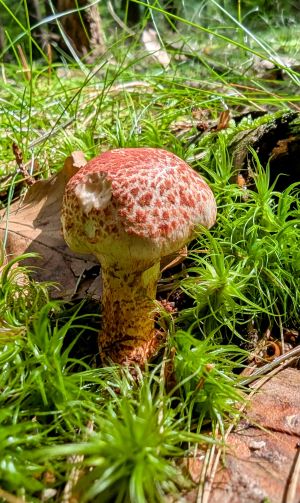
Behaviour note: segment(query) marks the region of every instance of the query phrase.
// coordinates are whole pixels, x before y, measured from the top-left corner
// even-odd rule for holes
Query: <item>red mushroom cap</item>
[[[94,254],[116,262],[130,259],[149,264],[157,261],[161,257],[176,251],[193,237],[195,229],[200,225],[210,228],[216,221],[216,205],[213,193],[201,176],[176,155],[162,149],[152,148],[120,148],[103,153],[90,161],[73,176],[67,184],[63,203],[62,220],[64,236],[71,249],[78,252]]]

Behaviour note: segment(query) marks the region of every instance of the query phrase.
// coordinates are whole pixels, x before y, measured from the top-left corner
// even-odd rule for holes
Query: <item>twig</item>
[[[1,498],[9,503],[25,503],[25,501],[23,498],[17,497],[6,491],[0,488],[0,498]]]
[[[209,503],[214,480],[219,463],[221,455],[221,450],[216,447],[218,446],[214,445],[210,449],[210,453],[211,459],[208,465],[206,472],[204,473],[204,477],[201,477],[201,483],[204,479],[203,486],[199,486],[197,501],[196,503]],[[235,420],[228,428],[224,437],[225,444],[227,440],[236,423]],[[239,408],[239,416],[244,410],[247,404],[245,403]],[[256,389],[251,392],[250,397],[258,390]],[[216,449],[218,449],[214,459],[213,458]]]
[[[152,92],[153,88],[153,86],[147,82],[140,80],[136,80],[134,81],[124,82],[124,83],[112,85],[108,91],[109,92],[117,92],[126,90],[129,92],[132,90],[134,90],[139,87],[144,88],[148,88],[149,92]]]
[[[34,147],[53,136],[62,129],[64,129],[72,123],[75,119],[75,117],[72,117],[62,124],[57,126],[52,127],[51,130],[50,130],[46,132],[38,138],[30,143],[29,146],[30,149]]]
[[[84,459],[84,455],[69,456],[68,462],[77,465],[72,468],[67,482],[64,488],[62,496],[60,503],[69,503],[74,501],[74,497],[73,493],[74,489],[80,477],[81,470],[81,466]]]
[[[283,499],[282,503],[298,503],[297,493],[297,489],[298,483],[300,479],[300,442],[296,446],[297,449],[288,479],[287,485]]]
[[[289,364],[300,356],[300,345],[283,354],[276,358],[262,367],[258,369],[245,379],[243,379],[240,383],[244,386],[249,384],[257,379],[262,376],[267,375],[267,373],[278,367],[284,368],[282,364],[286,366],[291,365]]]
[[[210,481],[214,479],[214,475],[215,475],[213,467],[214,467],[214,458],[217,447],[214,443],[206,452],[202,470],[201,471],[200,479],[199,484],[199,489],[197,497],[196,503],[208,503],[210,495]],[[216,435],[218,430],[216,428]]]
[[[23,161],[23,155],[21,150],[15,142],[13,142],[12,147],[13,152],[19,169],[24,178],[25,183],[29,186],[33,185],[35,183],[35,179],[29,173]]]

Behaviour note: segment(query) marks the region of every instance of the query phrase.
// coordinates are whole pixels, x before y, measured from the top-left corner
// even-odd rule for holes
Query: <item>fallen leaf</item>
[[[300,434],[300,372],[296,369],[288,368],[283,370],[264,384],[260,390],[256,393],[249,404],[246,414],[228,438],[226,444],[226,452],[212,482],[212,486],[209,498],[209,503],[260,503],[265,500],[274,503],[298,503],[298,498],[288,499],[286,495],[290,485]],[[198,484],[203,464],[204,453],[200,450],[198,457],[186,459],[186,463],[193,480]],[[200,493],[198,486],[185,496],[185,502],[195,503]],[[296,478],[295,483],[296,494],[300,495],[300,479]]]
[[[148,28],[143,31],[142,36],[142,41],[148,53],[151,53],[152,57],[158,61],[161,65],[165,67],[165,68],[169,66],[171,59],[167,52],[162,48],[159,40],[158,39],[156,31],[152,28]]]
[[[17,257],[24,253],[33,252],[40,254],[40,259],[26,259],[23,265],[34,266],[34,278],[38,281],[49,281],[57,283],[58,288],[51,291],[52,297],[70,298],[75,292],[80,279],[90,269],[97,264],[93,256],[82,256],[71,251],[66,244],[62,235],[60,218],[62,199],[66,183],[80,168],[86,164],[86,160],[82,152],[78,151],[73,153],[66,160],[62,170],[47,180],[40,180],[30,187],[23,201],[19,200],[10,206],[9,211],[5,210],[0,211],[0,240],[4,243],[7,260]]]

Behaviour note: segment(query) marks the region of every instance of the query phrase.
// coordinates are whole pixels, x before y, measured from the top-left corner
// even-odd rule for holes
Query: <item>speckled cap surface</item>
[[[213,193],[201,176],[175,155],[162,149],[152,148],[121,148],[105,152],[91,160],[72,177],[66,187],[63,203],[62,220],[64,237],[72,250],[82,253],[92,253],[111,262],[130,258],[141,262],[154,261],[179,249],[192,238],[195,230],[199,224],[209,228],[216,222],[216,205]]]

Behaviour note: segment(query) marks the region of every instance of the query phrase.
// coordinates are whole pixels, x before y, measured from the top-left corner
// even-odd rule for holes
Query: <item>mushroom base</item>
[[[154,324],[156,288],[160,273],[160,264],[158,263],[145,271],[137,273],[130,273],[110,268],[102,268],[103,291],[102,302],[102,329],[99,335],[99,350],[102,361],[111,361],[121,364],[127,364],[136,363],[142,367],[149,358],[155,354],[160,344],[161,335],[154,329]]]

